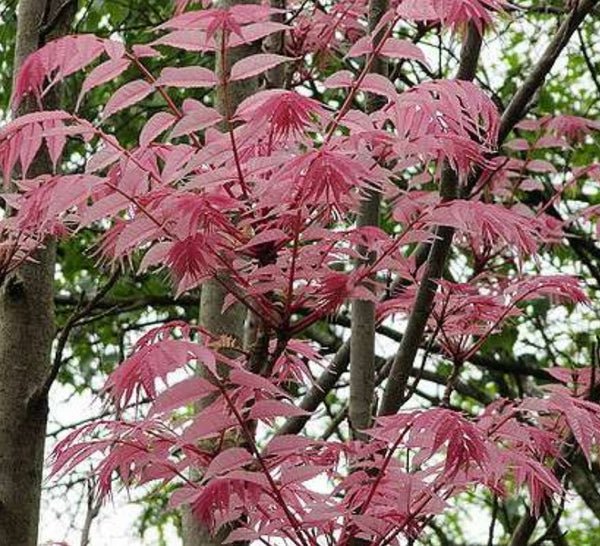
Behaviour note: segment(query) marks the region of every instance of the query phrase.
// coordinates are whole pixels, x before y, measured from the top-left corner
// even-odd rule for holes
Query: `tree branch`
[[[349,339],[338,347],[333,346],[336,353],[332,361],[319,377],[315,385],[311,387],[299,403],[299,407],[307,411],[312,412],[318,408],[328,394],[335,386],[343,374],[347,372],[350,360]],[[477,354],[470,357],[468,362],[479,368],[495,371],[505,374],[520,376],[529,376],[549,382],[555,381],[545,369],[536,367],[519,358],[512,360],[504,359],[500,360],[487,356]],[[309,419],[305,415],[288,419],[278,432],[279,435],[286,434],[298,434]],[[403,337],[401,333],[391,328],[384,326],[379,326],[376,332],[397,342],[401,342]],[[345,327],[351,325],[348,317],[341,316],[336,318],[335,323]],[[420,376],[425,380],[436,382],[433,373],[425,369]],[[443,354],[441,348],[434,343],[427,349],[436,354]],[[481,397],[473,396],[473,391],[469,394],[462,387],[456,391],[481,401]],[[316,341],[332,345],[323,336],[319,335]],[[415,376],[413,367],[410,372],[409,376]],[[315,337],[310,332],[309,337]]]
[[[172,307],[176,306],[187,307],[198,307],[200,299],[196,296],[190,295],[186,295],[176,299],[170,295],[143,295],[141,296],[112,298],[105,298],[101,301],[96,302],[94,308],[103,310],[128,308],[155,307]],[[88,303],[89,299],[79,299],[72,295],[66,294],[57,294],[54,299],[56,307],[71,307]]]
[[[436,238],[431,246],[425,268],[402,341],[394,359],[383,396],[379,414],[384,415],[396,413],[404,401],[406,385],[429,317],[437,288],[437,281],[442,275],[451,246],[454,233],[454,229],[447,226],[439,226],[436,230]],[[482,42],[482,36],[472,23],[470,24],[463,45],[457,79],[471,81],[474,76]],[[440,192],[442,202],[454,200],[458,195],[458,177],[447,163],[443,168]]]
[[[584,38],[580,28],[577,28],[578,39],[579,38],[581,52],[589,72],[596,87],[598,93],[600,93],[600,77],[586,46]]]
[[[489,356],[475,354],[467,360],[472,364],[478,367],[499,372],[506,374],[521,376],[528,376],[547,381],[554,381],[544,368],[537,367],[528,363],[522,358],[508,359],[504,358],[499,360]],[[388,326],[381,325],[376,328],[377,333],[401,344],[403,338],[403,334],[396,330]],[[339,315],[331,322],[344,327],[349,327],[351,323],[350,319],[344,315]],[[426,346],[433,354],[444,355],[442,348],[438,345],[434,343]],[[422,344],[420,348],[426,348]]]
[[[120,278],[121,273],[118,268],[111,276],[104,286],[98,291],[96,295],[85,304],[82,304],[80,308],[74,311],[61,331],[57,341],[57,345],[52,365],[43,384],[30,398],[28,405],[34,404],[40,400],[45,399],[58,375],[63,361],[62,356],[72,330],[77,325],[78,321],[87,316],[104,297]]]
[[[327,368],[319,377],[315,385],[312,386],[300,402],[299,407],[309,412],[313,412],[322,402],[326,396],[333,388],[341,376],[347,371],[350,360],[350,342],[346,340],[337,352],[332,362]],[[289,418],[283,426],[278,430],[277,435],[296,434],[301,431],[310,416],[297,416]]]
[[[577,459],[570,470],[569,476],[575,490],[595,516],[600,522],[600,494],[598,491],[594,477],[587,467],[587,463],[580,455]]]
[[[503,142],[513,128],[526,113],[526,108],[539,89],[540,89],[559,56],[568,43],[573,34],[586,16],[593,10],[599,0],[582,0],[561,25],[556,34],[531,72],[520,87],[507,107],[502,117],[499,132],[499,143]]]
[[[414,306],[409,318],[405,334],[393,364],[381,406],[380,415],[395,413],[401,406],[408,377],[408,371],[412,367],[431,309],[437,287],[435,280],[441,276],[449,251],[453,235],[453,229],[441,226],[436,230],[437,238],[431,247],[422,281],[417,293]],[[502,116],[499,131],[498,144],[502,143],[516,124],[525,113],[527,106],[535,94],[540,89],[558,57],[579,25],[599,0],[583,0],[572,12],[562,25],[536,65],[513,98]],[[461,63],[457,77],[461,79],[473,78],[477,57],[474,53],[474,45],[466,43],[461,54]],[[456,192],[457,186],[454,173],[446,166],[442,179],[441,194],[442,200],[452,199],[451,192]],[[479,35],[471,28],[472,41]]]
[[[581,450],[576,441],[574,434],[571,432],[563,442],[560,451],[560,453],[552,467],[552,471],[559,481],[563,479],[576,459],[581,456]],[[541,514],[534,514],[528,509],[520,520],[507,546],[522,546],[527,545],[534,532]],[[592,380],[590,390],[586,400],[597,403],[600,399],[600,386]],[[599,363],[599,350],[596,345],[593,352],[593,358],[592,369],[595,371]],[[544,514],[547,508],[543,505],[540,512]]]

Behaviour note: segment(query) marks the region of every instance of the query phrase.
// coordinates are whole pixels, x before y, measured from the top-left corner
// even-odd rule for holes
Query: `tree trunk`
[[[22,266],[0,289],[0,544],[8,546],[37,546],[38,523],[48,403],[46,392],[40,393],[49,373],[51,347],[55,331],[54,327],[53,288],[55,257],[55,243],[51,239],[35,257],[37,262]],[[16,74],[26,57],[43,45],[45,37],[52,38],[66,32],[76,6],[64,8],[59,0],[20,0],[19,7],[14,70]],[[36,159],[30,170],[30,175],[35,176],[50,171],[50,163],[46,155],[41,153]],[[16,114],[23,114],[36,109],[34,101],[26,100]]]
[[[375,386],[375,330],[376,326],[375,307],[375,302],[366,300],[356,300],[352,302],[351,312],[350,365],[350,389],[349,418],[354,437],[365,440],[364,434],[359,431],[370,427],[373,414],[373,402]],[[357,227],[374,226],[379,226],[380,206],[380,193],[372,190],[361,203],[357,221]],[[389,5],[387,0],[369,0],[369,32],[373,32],[388,9]],[[385,101],[380,95],[369,94],[367,98],[367,112],[371,113],[379,109],[384,105]],[[372,62],[371,71],[387,77],[388,71],[387,62],[379,56]],[[376,46],[383,37],[385,29],[382,29],[373,41]]]
[[[214,279],[202,284],[201,295],[199,324],[213,334],[232,336],[241,344],[248,345],[252,344],[254,337],[253,332],[244,332],[244,323],[247,314],[245,308],[240,304],[233,305],[224,314],[222,310],[226,294],[221,284]],[[257,90],[257,79],[246,79],[229,83],[226,88],[219,86],[216,91],[215,104],[217,109],[228,118],[232,117],[238,105]],[[225,529],[215,537],[211,537],[209,530],[198,522],[189,510],[183,510],[183,546],[219,546],[226,537],[230,529]],[[254,45],[245,45],[227,51],[224,59],[218,50],[215,59],[215,70],[219,78],[223,71],[228,71],[235,62],[258,51]],[[238,4],[248,4],[257,2],[249,0],[222,0],[219,7],[227,7]],[[254,332],[254,317],[248,317],[252,324],[251,328]],[[225,125],[223,129],[228,130]]]

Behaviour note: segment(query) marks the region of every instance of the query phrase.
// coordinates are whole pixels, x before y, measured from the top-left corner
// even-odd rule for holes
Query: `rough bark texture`
[[[0,546],[37,546],[40,497],[48,404],[46,392],[40,393],[49,373],[51,347],[54,335],[54,293],[53,286],[55,255],[55,241],[48,240],[44,249],[35,256],[37,263],[23,266],[0,288]],[[73,14],[74,5],[67,8],[61,8],[62,2],[54,0],[20,0],[19,5],[15,60],[15,74],[27,56],[41,46],[46,38],[50,39],[66,32]],[[30,169],[29,177],[50,171],[50,163],[45,155],[40,154]],[[22,114],[37,109],[32,101],[25,101],[17,114]],[[47,105],[52,107],[52,97],[48,97]],[[49,20],[53,28],[47,28]],[[41,28],[47,33],[44,37]]]
[[[366,300],[354,300],[351,307],[350,370],[350,389],[349,418],[352,431],[357,438],[363,436],[359,431],[370,427],[373,414],[373,404],[375,384],[375,330],[376,326],[375,307],[375,302]],[[361,202],[356,227],[373,226],[379,226],[380,208],[380,192],[373,191]],[[369,31],[373,32],[381,19],[388,9],[389,4],[387,0],[371,0],[369,4]],[[385,101],[382,96],[370,94],[367,98],[367,112],[373,112],[381,108]],[[375,57],[370,71],[387,77],[388,69],[387,63],[382,57]],[[383,30],[374,39],[374,44],[378,44],[384,32]]]
[[[247,314],[245,308],[240,304],[233,305],[226,312],[222,312],[226,292],[220,283],[214,279],[203,284],[201,294],[199,324],[214,334],[234,336],[240,344],[250,345],[255,337],[254,332],[255,328],[253,316],[249,321],[252,325],[248,332],[244,332],[244,323]],[[218,110],[230,118],[239,104],[247,97],[257,91],[257,79],[246,79],[239,81],[232,82],[225,87],[220,85],[216,91],[215,103]],[[195,519],[188,509],[183,514],[183,546],[217,546],[221,544],[230,531],[226,529],[215,537],[211,537],[209,530]],[[256,45],[247,45],[238,47],[228,51],[225,59],[218,51],[215,60],[215,70],[219,79],[224,67],[227,72],[233,64],[240,59],[258,52]],[[248,4],[257,2],[246,0],[222,0],[219,7],[227,7],[239,4]]]

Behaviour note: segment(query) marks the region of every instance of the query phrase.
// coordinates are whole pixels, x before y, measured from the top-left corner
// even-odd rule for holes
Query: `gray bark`
[[[598,0],[583,0],[576,3],[576,6],[561,25],[550,43],[507,107],[503,114],[499,131],[499,143],[503,142],[513,128],[527,112],[528,106],[544,83],[546,78],[552,69],[556,61],[570,40],[585,18],[598,4]]]
[[[24,265],[15,272],[0,289],[0,544],[8,546],[37,546],[40,498],[48,404],[47,393],[44,388],[50,369],[50,353],[55,331],[54,322],[54,288],[55,242],[49,239],[35,257],[38,262]],[[74,4],[66,9],[60,7],[62,2],[54,0],[20,0],[18,8],[18,20],[14,69],[16,74],[26,57],[43,45],[45,38],[54,38],[66,32],[73,15]],[[30,168],[29,177],[50,172],[50,162],[45,154],[40,153]],[[25,100],[16,114],[23,114],[37,109],[33,100]],[[52,97],[48,97],[47,106],[52,107]]]
[[[506,137],[514,126],[526,112],[527,106],[544,83],[547,76],[550,72],[558,58],[579,26],[598,4],[599,0],[584,0],[577,4],[565,21],[560,26],[557,32],[533,69],[503,114],[500,130],[500,143]],[[509,542],[509,546],[526,546],[534,532],[539,518],[527,511],[522,517]]]
[[[365,436],[359,432],[370,427],[373,414],[373,405],[375,385],[375,333],[376,323],[375,302],[366,300],[354,300],[351,306],[350,370],[350,387],[349,418],[352,431],[358,439]],[[357,220],[357,227],[374,226],[379,226],[380,206],[380,193],[372,190],[361,203]],[[388,0],[369,0],[369,31],[372,33],[383,16],[387,11],[389,6]],[[378,55],[373,61],[370,71],[384,76],[388,75],[388,66],[386,61]],[[385,102],[381,96],[370,94],[367,98],[367,112],[371,113],[379,109]],[[384,29],[377,36],[373,37],[374,46],[378,44],[383,37]]]
[[[300,402],[299,407],[309,412],[315,411],[336,384],[342,375],[347,371],[350,360],[350,341],[346,341],[337,351],[331,364],[322,372],[317,380],[316,384],[312,386]],[[277,431],[277,435],[296,434],[300,432],[308,420],[309,416],[295,416],[287,419],[284,425]]]
[[[284,64],[271,69],[267,73],[267,83],[269,88],[280,88],[284,86],[285,82],[286,68]],[[285,49],[284,32],[278,32],[268,37],[265,41],[267,51],[276,54],[285,55]],[[286,0],[271,0],[270,4],[274,9],[286,9]],[[271,15],[271,20],[278,23],[285,23],[285,13]]]
[[[587,506],[593,513],[597,520],[600,521],[600,494],[597,488],[597,483],[592,473],[587,467],[587,463],[584,458],[580,456],[570,470],[569,476],[572,482],[574,488],[578,494],[584,501]]]

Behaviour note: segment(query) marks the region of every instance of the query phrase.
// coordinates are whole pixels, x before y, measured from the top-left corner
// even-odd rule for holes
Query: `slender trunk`
[[[55,257],[55,242],[49,239],[35,257],[36,262],[22,266],[0,289],[0,544],[8,546],[36,546],[38,541],[38,523],[48,404],[47,393],[39,394],[49,374],[51,347],[55,331],[54,323],[53,288]],[[16,74],[26,57],[43,45],[45,38],[54,38],[68,30],[75,6],[63,10],[58,0],[20,0],[18,8],[18,20],[14,69]],[[30,177],[50,172],[51,165],[46,154],[40,153],[27,173]],[[16,114],[23,114],[37,109],[34,101],[26,100]],[[53,98],[48,96],[47,105],[53,108],[52,102]],[[47,28],[47,21],[52,21],[52,28]]]
[[[246,310],[240,303],[232,306],[224,313],[223,309],[226,293],[221,284],[215,280],[210,280],[202,285],[201,294],[199,324],[213,334],[231,336],[235,338],[240,345],[250,346],[254,341],[256,328],[255,317],[249,316],[249,326],[245,332],[244,323],[247,315]],[[215,104],[217,109],[228,118],[232,117],[238,105],[247,97],[257,91],[257,79],[246,79],[241,81],[230,82],[226,87],[220,86],[216,89]],[[182,527],[183,546],[220,546],[231,529],[224,529],[213,538],[207,528],[198,522],[189,510],[184,510],[183,515],[183,523]],[[215,70],[219,78],[224,71],[228,71],[235,62],[245,57],[258,52],[255,45],[250,44],[238,47],[227,51],[224,57],[219,50],[215,57]],[[239,4],[248,4],[257,2],[250,0],[222,0],[219,5],[223,8]],[[224,126],[224,131],[229,128]]]
[[[354,435],[358,438],[362,437],[360,430],[368,428],[371,424],[373,413],[373,404],[375,384],[375,331],[376,325],[375,302],[366,300],[354,300],[351,307],[350,375],[350,391],[349,414],[350,425]],[[357,220],[357,227],[374,226],[379,226],[380,220],[380,193],[372,190],[361,203]],[[369,32],[373,33],[381,19],[387,11],[389,6],[388,0],[369,0]],[[382,107],[385,102],[381,96],[370,94],[367,98],[367,112],[371,113]],[[386,61],[379,56],[372,62],[371,71],[384,76],[388,75],[388,66]],[[384,29],[377,36],[373,37],[374,46],[381,39]],[[374,257],[368,257],[368,261]]]
[[[272,88],[283,88],[285,83],[286,65],[282,64],[272,69],[267,72],[267,87]],[[273,34],[266,39],[265,43],[267,51],[271,53],[285,55],[285,33],[282,31]],[[286,0],[270,0],[271,7],[282,10],[286,10]],[[285,13],[278,13],[271,16],[271,20],[278,23],[285,23]]]
[[[232,336],[241,344],[244,334],[244,320],[246,315],[245,308],[238,304],[229,308],[226,312],[222,312],[225,295],[223,288],[215,281],[210,281],[202,285],[201,295],[199,324],[212,333],[218,335]],[[220,546],[232,529],[226,528],[213,537],[209,529],[198,521],[189,509],[184,509],[182,516],[182,530],[183,546]],[[199,370],[200,375],[203,370]]]
[[[527,106],[543,84],[549,72],[571,37],[583,20],[598,4],[598,0],[583,0],[563,23],[535,66],[511,101],[502,116],[499,134],[499,146],[527,110]],[[301,407],[313,412],[323,401],[325,397],[334,386],[341,375],[347,370],[351,340],[347,340],[338,351],[334,359],[335,365],[325,371],[318,380],[321,389],[312,388],[302,401]],[[403,401],[404,389],[400,386],[405,384],[408,376],[403,371],[408,368],[397,366],[393,377],[390,377],[379,414],[394,413]],[[295,433],[301,430],[307,420],[302,417],[293,417],[288,420],[281,430],[281,434]],[[400,361],[414,360],[422,336],[412,336],[406,346],[408,358],[395,357]],[[431,244],[421,244],[418,249],[417,263],[420,265],[427,260],[434,262],[429,255],[431,251]],[[473,69],[469,66],[473,59],[471,55],[463,58],[462,67],[457,78],[462,73],[463,77]],[[449,236],[442,231],[437,235],[446,235],[440,239],[438,251],[444,251],[443,246],[448,245]],[[471,189],[477,177],[469,178],[466,190]],[[528,368],[527,375],[535,375],[545,372]],[[484,364],[488,367],[495,364],[491,361]],[[474,52],[475,48],[469,47],[470,52]],[[569,242],[578,240],[569,238]],[[419,322],[424,324],[421,316]],[[428,316],[427,309],[424,316]]]
[[[333,387],[341,375],[346,372],[350,360],[351,346],[353,346],[355,359],[360,359],[369,352],[373,352],[370,341],[365,347],[364,340],[374,339],[370,332],[370,310],[366,302],[360,302],[360,307],[353,308],[351,338],[339,348],[332,365],[319,378],[317,387],[311,388],[299,406],[309,411],[314,411],[322,402],[327,394]],[[477,37],[472,28],[464,46],[462,58],[457,77],[461,79],[472,79],[474,69],[480,46],[477,42]],[[392,383],[398,385],[406,382],[418,347],[410,343],[411,365],[405,375],[403,366],[401,377],[388,382],[387,399],[385,393],[383,404],[391,406],[401,403],[403,396],[403,389],[397,388],[392,388]],[[303,417],[291,417],[277,433],[282,434],[296,433],[301,430],[307,419]],[[362,407],[366,406],[363,397],[358,394],[365,388],[360,385],[361,380],[360,375],[371,377],[370,372],[363,373],[368,365],[356,365],[355,369],[363,370],[361,374],[355,373],[355,400],[359,400]],[[440,228],[442,240],[434,255],[432,261],[436,263],[441,262],[435,257],[439,254],[445,254],[449,248],[449,237],[442,232],[444,228]],[[455,180],[448,178],[445,193],[449,195],[453,195]],[[422,262],[426,259],[431,247],[428,245],[424,247]],[[357,414],[354,418],[354,428],[360,428],[357,419],[361,419]],[[432,294],[424,294],[423,299],[429,299]],[[362,343],[355,338],[356,333],[362,339]],[[411,339],[419,339],[423,336],[411,336]],[[387,413],[381,407],[379,414]],[[364,416],[366,414],[363,409],[360,413]],[[373,211],[373,205],[369,206]],[[422,323],[422,319],[417,322]],[[397,368],[394,373],[398,372]]]
[[[363,431],[371,426],[373,414],[376,366],[375,357],[376,313],[375,302],[367,300],[353,300],[351,307],[350,370],[350,393],[348,414],[352,436],[365,441],[369,438]],[[357,221],[357,227],[375,226],[379,227],[381,196],[379,191],[370,191],[365,199],[361,201]],[[368,23],[369,33],[373,33],[379,22],[389,8],[389,0],[369,0]],[[367,113],[375,112],[385,105],[385,100],[380,95],[368,94],[366,108]],[[371,71],[384,76],[388,76],[388,64],[382,57],[376,56],[371,66]],[[371,544],[367,540],[356,538],[350,540],[350,546],[361,546]],[[374,47],[379,43],[386,30],[382,29],[377,36],[372,37]],[[375,255],[368,255],[365,262],[373,262]],[[365,251],[364,247],[358,249],[361,254]]]

